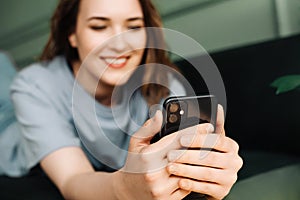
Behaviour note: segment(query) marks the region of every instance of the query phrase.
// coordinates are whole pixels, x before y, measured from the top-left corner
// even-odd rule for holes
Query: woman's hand
[[[132,137],[129,148],[126,164],[122,169],[115,173],[115,180],[117,198],[122,200],[133,199],[155,199],[180,200],[186,196],[191,192],[179,188],[178,182],[180,178],[171,175],[167,172],[166,167],[168,163],[167,158],[167,154],[171,145],[175,141],[171,137],[167,140],[162,140],[154,144],[150,144],[150,141],[154,135],[160,131],[162,122],[162,115],[159,110],[155,115],[155,116],[146,122]],[[178,143],[174,146],[178,147]]]
[[[115,173],[115,186],[118,199],[182,199],[192,191],[205,194],[211,199],[221,199],[226,196],[237,179],[237,173],[242,165],[242,160],[238,155],[238,144],[231,139],[225,136],[224,125],[224,117],[222,108],[219,108],[217,118],[216,133],[213,133],[213,127],[209,124],[200,124],[171,134],[163,138],[154,144],[150,144],[151,138],[160,131],[162,120],[162,116],[160,112],[156,113],[155,117],[147,121],[144,125],[138,132],[134,134],[130,142],[129,150],[127,160],[125,166],[119,171]]]
[[[168,153],[169,164],[167,168],[168,172],[171,174],[181,178],[179,182],[179,187],[184,190],[197,192],[208,195],[208,199],[223,199],[229,192],[232,186],[237,181],[237,173],[243,164],[241,157],[239,157],[238,152],[239,147],[237,143],[231,139],[225,136],[224,125],[224,118],[223,109],[219,105],[218,112],[216,129],[215,133],[210,133],[211,127],[206,125],[207,131],[205,131],[205,125],[203,124],[198,126],[196,133],[185,133],[180,136],[180,145],[186,149],[184,150],[173,150]]]

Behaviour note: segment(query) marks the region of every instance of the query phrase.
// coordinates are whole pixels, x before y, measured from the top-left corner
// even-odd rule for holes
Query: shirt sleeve
[[[51,76],[48,76],[47,73],[34,73],[30,76],[26,76],[29,72],[17,76],[11,87],[11,95],[14,106],[17,119],[19,123],[22,134],[21,147],[25,157],[25,166],[28,170],[37,164],[47,155],[61,148],[69,146],[80,146],[80,141],[77,135],[74,127],[70,119],[68,119],[67,115],[58,108],[57,104],[58,104],[55,90],[59,90],[59,88],[48,87],[51,85]],[[33,75],[36,76],[40,78],[38,79],[34,78]]]

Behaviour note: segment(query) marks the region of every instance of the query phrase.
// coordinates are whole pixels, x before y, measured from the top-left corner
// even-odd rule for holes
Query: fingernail
[[[157,121],[158,113],[158,109],[155,113],[155,114],[152,119],[153,119],[153,122],[156,122]]]
[[[180,142],[182,146],[190,146],[194,137],[195,136],[185,135],[180,138]]]

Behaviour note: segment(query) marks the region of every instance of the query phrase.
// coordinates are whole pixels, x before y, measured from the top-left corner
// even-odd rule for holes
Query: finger
[[[218,105],[217,117],[216,128],[215,132],[218,133],[225,134],[224,125],[225,120],[224,111],[222,105],[218,104]]]
[[[208,195],[213,197],[217,199],[222,199],[229,193],[230,187],[224,187],[221,185],[213,183],[197,181],[189,179],[181,179],[179,182],[179,186],[181,189],[195,192]]]
[[[222,153],[214,151],[190,150],[174,150],[168,154],[168,159],[170,163],[169,165],[176,164],[187,164],[196,166],[200,166],[226,170],[227,169],[232,171],[232,170],[237,172],[242,166],[243,164],[243,159],[236,153]],[[168,167],[167,170],[169,170]]]
[[[158,173],[153,174],[153,173],[145,175],[145,180],[150,187],[152,196],[157,198],[160,197],[168,196],[174,192],[175,191],[179,189],[178,183],[180,179],[181,178],[174,176],[170,176],[166,171],[162,172]]]
[[[188,195],[189,193],[190,195],[190,191],[179,189],[174,192],[172,194],[169,199],[174,200],[182,199]]]
[[[150,144],[150,141],[154,135],[158,133],[160,131],[162,123],[162,115],[161,111],[158,110],[152,118],[146,121],[142,127],[132,136],[132,140],[135,142],[144,143]]]
[[[168,168],[174,164],[174,167],[176,163],[180,164],[181,163],[193,165],[210,167],[213,168],[222,169],[229,168],[231,164],[227,161],[229,160],[229,155],[222,153],[212,151],[186,150],[172,150],[168,155],[168,159],[172,164],[169,165],[167,169],[172,171],[173,170]]]
[[[202,166],[195,166],[184,164],[173,163],[168,166],[168,172],[179,177],[183,177],[192,179],[200,181],[210,182],[220,184],[222,185],[231,184],[237,180],[237,178],[236,174],[231,175],[227,170],[220,169]],[[231,176],[228,175],[230,174]]]
[[[211,124],[205,123],[207,124],[201,124],[183,129],[183,130],[178,131],[164,137],[157,142],[153,144],[151,144],[147,150],[149,152],[154,152],[159,153],[156,155],[160,155],[162,159],[166,158],[168,152],[175,149],[179,149],[183,147],[182,146],[180,143],[180,139],[181,135],[191,134],[192,135],[196,135],[199,131],[199,133],[203,132],[207,133],[208,132],[213,132],[213,127]]]
[[[198,134],[207,133],[212,133],[214,129],[213,125],[208,123],[204,123],[206,124],[201,124],[190,127],[184,129],[173,133],[162,138],[162,139],[155,143],[151,145],[151,151],[155,151],[157,150],[161,151],[161,155],[165,158],[167,154],[170,150],[182,148],[182,146],[180,143],[180,139],[182,135],[189,135],[192,137],[193,137]]]
[[[180,144],[182,147],[193,148],[199,148],[205,150],[209,150],[213,149],[218,151],[227,153],[228,152],[234,152],[234,153],[238,152],[239,148],[239,146],[235,141],[230,138],[220,134],[200,134],[194,135],[190,134],[186,134],[181,136],[180,140]]]

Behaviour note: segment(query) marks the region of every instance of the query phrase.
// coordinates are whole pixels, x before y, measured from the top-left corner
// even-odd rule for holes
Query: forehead
[[[142,9],[138,0],[81,0],[79,10],[79,15],[83,17],[99,16],[110,17],[124,17],[128,18],[133,17],[138,17],[136,16],[142,17],[143,15]]]

